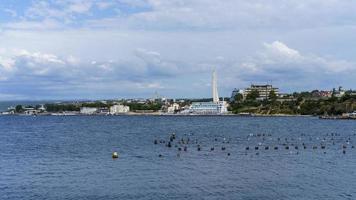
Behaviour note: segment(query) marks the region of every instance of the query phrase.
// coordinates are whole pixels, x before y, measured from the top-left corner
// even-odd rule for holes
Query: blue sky
[[[248,0],[169,0],[58,0],[42,1],[2,0],[0,4],[0,100],[25,99],[93,99],[141,97],[151,97],[156,91],[163,96],[172,98],[183,97],[211,97],[210,81],[212,68],[217,67],[219,91],[222,96],[229,96],[233,88],[246,88],[249,84],[271,82],[284,92],[301,91],[317,89],[331,89],[340,85],[356,89],[356,2],[349,0],[340,1],[332,0]]]

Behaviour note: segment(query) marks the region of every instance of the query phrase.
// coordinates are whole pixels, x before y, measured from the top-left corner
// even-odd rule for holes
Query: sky
[[[330,90],[339,86],[356,89],[356,2],[351,0],[182,0],[29,0],[0,0],[0,100],[88,99],[142,98],[151,98],[157,91],[159,95],[170,98],[192,98],[211,97],[211,71],[216,68],[218,76],[218,87],[220,96],[229,96],[234,88],[247,88],[251,83],[260,84],[271,83],[283,92],[305,91],[316,89]]]

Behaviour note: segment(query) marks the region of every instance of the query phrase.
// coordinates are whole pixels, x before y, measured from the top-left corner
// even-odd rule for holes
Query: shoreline
[[[301,115],[281,114],[248,114],[244,113],[238,114],[230,114],[232,113],[226,114],[172,114],[156,112],[148,113],[142,113],[128,112],[130,113],[114,114],[116,115],[106,114],[90,114],[70,113],[41,113],[34,115],[30,115],[18,113],[12,114],[0,114],[0,116],[166,116],[170,117],[175,116],[183,117],[190,116],[209,116],[230,117],[317,117],[321,118],[321,116],[305,115]]]

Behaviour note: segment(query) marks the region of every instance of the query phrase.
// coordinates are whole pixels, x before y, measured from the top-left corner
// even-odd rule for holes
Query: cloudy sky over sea
[[[356,2],[352,0],[202,0],[53,0],[46,1],[31,0],[1,0],[0,5],[0,100],[21,99],[65,99],[137,97],[152,97],[155,91],[164,96],[171,97],[211,97],[210,81],[212,68],[217,67],[220,94],[228,97],[234,88],[243,88],[252,83],[271,83],[285,92],[319,89],[331,89],[340,85],[347,89],[356,87]]]

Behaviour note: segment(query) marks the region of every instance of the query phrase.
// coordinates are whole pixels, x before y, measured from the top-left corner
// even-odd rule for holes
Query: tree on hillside
[[[18,113],[22,112],[23,110],[23,109],[22,105],[18,105],[15,107],[15,111]]]
[[[256,90],[252,90],[248,95],[247,93],[246,99],[249,100],[255,100],[260,96],[258,91]]]
[[[271,90],[269,94],[269,100],[274,101],[278,100],[277,99],[277,95],[274,90]]]
[[[234,97],[234,101],[237,102],[241,102],[243,99],[243,95],[240,93],[236,94]]]

